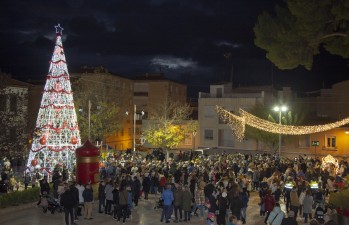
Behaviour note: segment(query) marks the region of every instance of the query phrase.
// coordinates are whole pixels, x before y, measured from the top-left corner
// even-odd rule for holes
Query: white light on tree
[[[64,52],[62,44],[62,29],[59,24],[56,27],[56,40],[54,50],[50,64],[49,70],[36,123],[31,150],[29,154],[27,165],[27,171],[34,172],[35,169],[43,173],[51,174],[56,166],[67,166],[68,169],[72,169],[75,159],[75,149],[81,145],[80,134],[78,126],[70,80]]]

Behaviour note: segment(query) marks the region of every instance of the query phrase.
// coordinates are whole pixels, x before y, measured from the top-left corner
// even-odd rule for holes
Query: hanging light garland
[[[268,132],[277,134],[292,135],[301,135],[321,132],[339,127],[349,123],[349,117],[339,121],[322,125],[308,126],[303,126],[283,125],[271,122],[257,117],[241,109],[239,111],[240,116],[235,115],[232,113],[219,106],[216,106],[216,110],[222,120],[227,123],[232,130],[237,139],[241,141],[243,139],[245,131],[245,124],[258,129]]]

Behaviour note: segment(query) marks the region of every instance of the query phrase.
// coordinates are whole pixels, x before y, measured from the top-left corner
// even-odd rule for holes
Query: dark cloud
[[[93,66],[104,65],[113,73],[129,76],[135,76],[145,72],[162,71],[171,78],[188,84],[190,88],[196,89],[205,88],[209,83],[227,80],[231,79],[231,68],[234,67],[233,78],[234,83],[243,85],[254,84],[270,84],[271,63],[265,59],[265,52],[253,45],[254,34],[252,29],[260,13],[264,10],[270,11],[278,0],[242,0],[238,1],[224,0],[134,0],[130,1],[118,0],[68,0],[57,2],[42,0],[13,0],[0,2],[0,66],[4,71],[12,73],[16,78],[23,79],[30,77],[38,79],[44,79],[46,75],[53,48],[55,35],[54,25],[60,23],[64,28],[63,34],[64,46],[70,72],[76,71],[80,66],[85,65]],[[295,73],[310,77],[314,76],[315,71],[321,72],[314,64],[314,71],[310,72],[304,70],[286,71],[273,70],[275,81],[280,85],[292,84],[289,77],[296,77]],[[338,73],[343,74],[341,64],[336,66]],[[342,75],[335,80],[343,79]],[[228,53],[230,58],[225,57]]]

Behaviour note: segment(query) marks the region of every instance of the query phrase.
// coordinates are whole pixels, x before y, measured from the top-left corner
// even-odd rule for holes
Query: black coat
[[[115,189],[112,191],[113,195],[113,204],[117,205],[118,207],[119,203],[119,190]]]
[[[105,189],[106,185],[102,185],[102,183],[100,183],[98,189],[98,198],[102,200],[105,199],[106,195],[105,193]]]
[[[60,199],[60,204],[65,208],[72,208],[76,205],[77,205],[78,202],[75,196],[74,197],[74,192],[71,190],[66,190],[65,192],[61,194]]]
[[[148,193],[150,190],[150,178],[148,177],[144,177],[142,184],[143,188],[143,191]]]

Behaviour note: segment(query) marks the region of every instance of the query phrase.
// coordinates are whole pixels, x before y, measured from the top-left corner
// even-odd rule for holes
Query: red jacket
[[[271,212],[273,210],[275,203],[274,197],[271,195],[269,195],[267,194],[264,199],[265,207],[265,211]]]

